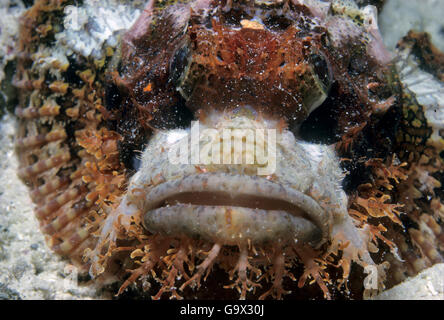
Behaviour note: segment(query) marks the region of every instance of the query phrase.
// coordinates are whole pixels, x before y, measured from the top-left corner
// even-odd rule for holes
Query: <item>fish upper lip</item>
[[[170,207],[188,205],[199,207],[207,206],[212,208],[219,207],[236,207],[265,211],[286,212],[292,215],[312,222],[322,233],[321,244],[329,237],[330,221],[329,214],[311,197],[293,188],[274,182],[262,177],[222,173],[201,173],[167,181],[153,187],[144,195],[142,207],[143,214],[161,208],[166,210]]]

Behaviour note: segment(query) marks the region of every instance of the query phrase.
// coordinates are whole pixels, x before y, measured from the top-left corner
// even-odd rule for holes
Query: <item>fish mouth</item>
[[[329,215],[313,198],[295,189],[258,176],[236,175],[221,173],[202,173],[164,182],[154,187],[145,195],[143,203],[143,225],[149,232],[168,235],[185,235],[193,238],[209,240],[228,245],[238,245],[243,242],[263,243],[279,241],[286,242],[290,241],[308,243],[313,246],[318,246],[325,242],[329,235]]]

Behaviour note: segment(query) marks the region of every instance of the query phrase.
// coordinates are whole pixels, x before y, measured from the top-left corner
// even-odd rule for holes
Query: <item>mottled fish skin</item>
[[[17,128],[16,147],[19,163],[18,175],[29,188],[42,233],[46,236],[48,246],[103,284],[118,282],[120,295],[133,286],[132,294],[156,298],[366,298],[434,264],[443,261],[444,112],[443,55],[432,46],[426,35],[411,33],[402,40],[395,55],[385,50],[378,28],[376,7],[343,0],[197,0],[161,1],[87,0],[38,0],[23,14],[16,52]],[[224,145],[228,140],[222,133],[225,128],[276,132],[274,172],[260,175],[263,163],[218,164],[214,159],[204,163],[194,162],[190,153],[184,163],[172,163],[169,156],[176,146],[193,134],[193,119],[217,138],[199,143],[202,149]],[[267,139],[245,143],[254,147],[269,147],[273,144]],[[232,159],[232,148],[225,152]]]

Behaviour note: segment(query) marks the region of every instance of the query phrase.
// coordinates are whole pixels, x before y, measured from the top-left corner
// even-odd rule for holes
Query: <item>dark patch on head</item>
[[[22,1],[26,8],[28,8],[32,6],[33,6],[34,2],[34,0],[24,0]]]

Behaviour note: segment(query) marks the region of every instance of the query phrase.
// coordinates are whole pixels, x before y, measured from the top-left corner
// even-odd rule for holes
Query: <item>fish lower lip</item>
[[[249,238],[254,242],[266,242],[273,239],[292,240],[321,244],[329,237],[329,216],[314,199],[301,192],[258,176],[234,175],[223,173],[203,173],[161,183],[154,187],[146,193],[138,206],[144,213],[144,225],[147,230],[154,233],[173,234],[177,235],[181,234],[221,242],[227,244],[234,244]]]

